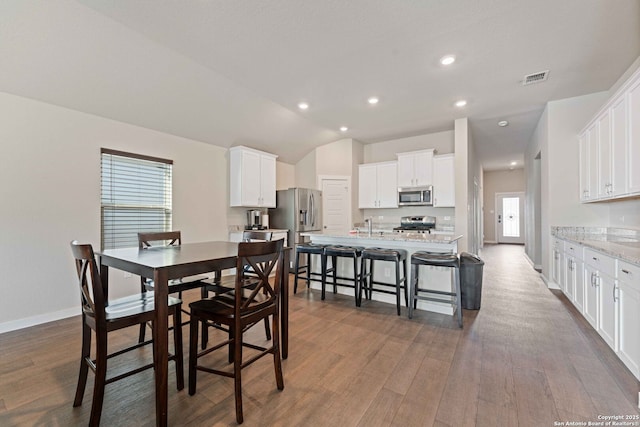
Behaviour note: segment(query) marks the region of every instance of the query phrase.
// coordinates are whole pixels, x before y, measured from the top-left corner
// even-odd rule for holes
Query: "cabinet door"
[[[455,159],[453,155],[434,156],[433,163],[433,189],[434,207],[455,207]]]
[[[640,379],[640,333],[638,333],[638,325],[640,325],[640,291],[633,287],[630,282],[621,281],[619,283],[618,295],[619,319],[619,344],[618,355],[625,365],[633,372],[636,377]]]
[[[559,240],[554,240],[554,247],[552,251],[552,262],[551,277],[552,281],[562,289],[563,280],[561,280],[562,266],[562,253],[557,246],[562,244],[557,241]]]
[[[360,165],[359,168],[359,185],[358,183],[359,191],[358,195],[359,201],[359,208],[372,208],[376,207],[377,197],[377,169],[376,165]]]
[[[612,168],[611,172],[612,186],[611,190],[613,196],[619,196],[627,193],[627,157],[626,153],[627,135],[627,109],[626,96],[623,94],[619,99],[614,102],[611,108],[611,162]]]
[[[604,340],[615,352],[617,350],[616,346],[617,316],[617,296],[615,295],[616,289],[614,279],[606,275],[600,275],[597,279],[598,300],[599,306],[598,327],[598,331]]]
[[[587,201],[589,197],[589,159],[588,133],[586,132],[579,136],[579,149],[580,165],[579,169],[580,179],[580,201]]]
[[[260,174],[261,178],[260,183],[260,202],[259,206],[266,207],[276,207],[276,159],[269,156],[261,156],[260,163]]]
[[[414,155],[398,155],[397,170],[397,187],[411,187],[416,186],[415,182],[414,171]]]
[[[610,116],[608,111],[602,115],[597,119],[598,141],[598,192],[597,194],[598,198],[606,198],[611,196],[611,188],[612,184],[611,175],[611,157]]]
[[[434,159],[433,151],[427,151],[425,152],[417,153],[414,157],[414,164],[415,186],[422,186],[433,185],[433,157]]]
[[[584,279],[584,288],[585,292],[584,299],[584,307],[583,314],[586,319],[594,329],[598,330],[598,301],[597,278],[597,271],[592,267],[587,264],[585,264],[583,281]]]
[[[582,261],[578,259],[574,259],[574,263],[572,272],[574,277],[573,276],[574,288],[574,295],[573,302],[577,309],[582,313],[584,312],[584,305],[585,283],[583,279],[584,265]]]
[[[598,158],[598,138],[599,136],[597,123],[594,123],[587,131],[588,142],[589,172],[589,190],[588,199],[591,200],[597,199],[598,189],[598,176],[599,172],[598,167],[599,163]]]
[[[640,80],[630,88],[628,95],[628,106],[629,110],[628,117],[629,123],[628,128],[627,151],[628,166],[627,173],[627,183],[629,193],[640,193]]]
[[[398,188],[397,181],[397,167],[396,163],[390,163],[388,164],[382,164],[377,166],[377,201],[378,199],[377,207],[382,208],[398,208],[397,201]]]
[[[241,194],[242,206],[260,206],[260,198],[261,186],[260,182],[261,178],[260,170],[261,164],[261,156],[257,153],[249,151],[242,151],[241,177]]]
[[[566,256],[565,253],[565,264],[564,262],[565,270],[564,293],[570,301],[573,301],[575,292],[575,269],[576,265],[573,257]]]

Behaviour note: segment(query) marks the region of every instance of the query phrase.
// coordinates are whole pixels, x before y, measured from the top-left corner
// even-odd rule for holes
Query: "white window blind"
[[[101,153],[101,247],[107,249],[138,246],[137,232],[170,231],[172,224],[172,161],[168,160],[111,150],[102,148]]]

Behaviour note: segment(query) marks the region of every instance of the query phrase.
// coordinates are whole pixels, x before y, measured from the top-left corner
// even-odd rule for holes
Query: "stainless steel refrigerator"
[[[276,192],[276,208],[269,210],[269,220],[270,228],[275,229],[288,229],[288,244],[293,247],[297,244],[304,242],[305,238],[299,235],[303,232],[322,230],[322,194],[319,190],[300,188],[290,188],[286,190],[280,190]]]

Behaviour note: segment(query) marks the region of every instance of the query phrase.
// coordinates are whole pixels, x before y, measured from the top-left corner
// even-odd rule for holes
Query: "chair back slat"
[[[80,290],[83,312],[88,315],[95,317],[97,322],[105,320],[105,310],[106,302],[104,296],[104,291],[93,250],[91,244],[80,244],[76,241],[72,241],[71,244],[72,253],[74,257],[78,279],[78,283]]]
[[[152,232],[138,233],[138,241],[140,249],[148,248],[154,246],[158,246],[157,242],[164,242],[163,245],[170,246],[181,245],[181,231],[169,231],[167,232]],[[152,244],[152,242],[156,242],[156,245]]]
[[[236,301],[235,305],[236,315],[241,316],[242,312],[260,306],[276,303],[280,296],[283,255],[284,239],[275,241],[259,242],[240,242],[238,248],[237,271],[244,272],[246,266],[251,266],[252,270],[249,279],[254,282],[250,288],[251,292],[244,292],[245,274],[236,275],[235,294]],[[275,274],[271,274],[275,267]]]

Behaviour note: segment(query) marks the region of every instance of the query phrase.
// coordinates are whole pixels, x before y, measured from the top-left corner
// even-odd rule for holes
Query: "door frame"
[[[349,196],[349,202],[347,206],[347,214],[350,224],[353,225],[352,209],[353,199],[352,189],[351,176],[345,175],[317,175],[317,189],[322,191],[323,185],[323,181],[328,180],[339,180],[346,181],[347,189]],[[325,223],[324,214],[324,199],[322,211],[323,218],[323,224]]]
[[[521,200],[524,206],[524,202],[525,192],[495,192],[495,204],[494,227],[494,235],[495,241],[498,245],[500,242],[498,237],[499,233],[499,227],[498,218],[501,213],[499,212],[498,207],[498,201],[499,197],[510,196],[518,196]],[[520,214],[521,221],[522,221],[520,229],[523,243],[514,243],[517,244],[524,244],[525,239],[524,234],[525,225],[524,223],[525,219],[523,210]]]

